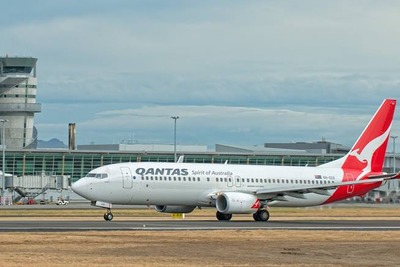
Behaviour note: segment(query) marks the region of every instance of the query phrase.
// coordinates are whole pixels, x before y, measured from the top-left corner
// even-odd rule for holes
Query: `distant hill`
[[[46,141],[42,140],[38,140],[38,148],[67,148],[67,144],[66,146],[63,142],[56,138],[53,138],[53,139]]]

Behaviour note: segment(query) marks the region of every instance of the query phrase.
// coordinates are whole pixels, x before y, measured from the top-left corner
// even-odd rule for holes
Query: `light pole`
[[[391,136],[389,137],[393,139],[393,173],[396,173],[396,160],[395,145],[396,138],[398,138],[398,136]],[[396,191],[396,193],[399,188],[399,184],[397,181],[397,188],[395,189]],[[390,181],[389,182],[390,184]]]
[[[1,140],[2,150],[2,180],[1,191],[1,195],[3,198],[5,187],[5,147],[6,149],[5,140],[5,123],[9,121],[6,119],[0,119],[0,121],[2,129],[2,136]]]
[[[391,136],[389,137],[393,139],[393,173],[396,173],[396,159],[395,148],[396,138],[398,138],[398,136]]]
[[[177,160],[176,147],[176,127],[177,119],[179,119],[179,116],[171,116],[171,117],[174,121],[174,162],[178,161]]]

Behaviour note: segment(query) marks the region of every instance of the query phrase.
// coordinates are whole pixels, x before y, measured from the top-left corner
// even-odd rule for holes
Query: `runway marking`
[[[78,227],[74,228],[68,227],[1,227],[0,232],[54,232],[61,231],[59,232],[90,231],[190,231],[205,231],[228,230],[265,230],[269,231],[278,230],[306,230],[329,231],[338,231],[342,230],[353,231],[400,231],[400,226],[378,227],[379,226],[343,227],[340,226],[336,227],[314,227],[308,226],[300,227],[302,226],[284,227],[260,227],[254,226],[256,227]]]
[[[274,221],[268,222],[238,221],[224,222],[199,220],[197,221],[155,221],[151,220],[145,221],[116,221],[108,222],[100,220],[86,221],[87,220],[64,221],[37,221],[33,220],[25,221],[14,220],[16,221],[0,221],[0,232],[51,232],[59,231],[62,232],[85,231],[186,231],[190,231],[237,230],[304,230],[335,231],[343,230],[352,231],[400,231],[400,224],[398,220],[384,221],[378,220],[368,221],[358,220],[348,221],[350,220],[336,221],[338,220],[327,221],[323,220],[315,221],[302,220],[298,221]]]

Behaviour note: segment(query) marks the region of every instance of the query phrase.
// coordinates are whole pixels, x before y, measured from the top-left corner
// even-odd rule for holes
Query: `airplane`
[[[203,163],[183,163],[182,158],[176,162],[131,162],[106,165],[92,170],[88,174],[71,185],[72,190],[79,195],[91,201],[92,205],[108,209],[103,218],[107,221],[113,220],[112,204],[135,205],[153,205],[156,211],[166,213],[190,213],[197,207],[216,207],[216,218],[221,221],[228,221],[232,218],[232,214],[253,214],[254,221],[268,221],[270,217],[269,207],[302,207],[322,205],[362,195],[380,186],[388,180],[400,178],[400,172],[388,174],[382,172],[385,155],[388,142],[396,104],[396,99],[385,99],[349,152],[339,159],[314,167],[242,165]]]

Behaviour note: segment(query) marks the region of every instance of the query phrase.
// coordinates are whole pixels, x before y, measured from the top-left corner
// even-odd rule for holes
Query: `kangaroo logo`
[[[354,157],[360,162],[367,165],[362,169],[362,175],[358,176],[361,177],[366,173],[371,171],[372,159],[374,153],[387,139],[390,133],[390,128],[392,127],[388,127],[388,129],[381,135],[377,137],[368,143],[360,153],[360,148],[357,148],[351,151],[348,156],[352,156]]]

